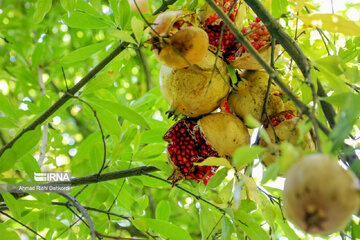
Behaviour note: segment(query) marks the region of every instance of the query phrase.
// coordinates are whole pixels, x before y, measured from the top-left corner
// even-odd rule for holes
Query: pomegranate
[[[160,71],[160,89],[164,98],[171,106],[169,113],[177,115],[180,113],[190,117],[197,117],[211,112],[224,103],[230,90],[228,73],[226,64],[218,57],[216,67],[214,70],[214,65],[216,58],[214,54],[208,51],[206,56],[197,64],[185,69],[176,69],[163,66]]]
[[[197,63],[201,61],[207,53],[208,49],[208,37],[205,31],[198,27],[184,27],[177,32],[171,37],[168,39],[169,43],[164,45],[159,49],[152,49],[159,62],[169,67],[176,68],[184,68]]]
[[[267,121],[263,124],[269,136],[272,143],[276,143],[275,132],[278,139],[280,143],[286,141],[294,145],[297,145],[300,135],[299,126],[303,120],[300,119],[293,111],[289,110],[290,111],[284,111],[271,117],[270,119],[273,126],[274,130]],[[312,131],[306,133],[303,140],[301,144],[301,148],[309,150],[315,150],[315,143],[312,137]],[[274,162],[276,157],[276,152],[268,156],[263,159],[263,163],[268,166]],[[260,146],[267,146],[267,143],[262,139],[260,139]]]
[[[359,184],[352,172],[345,170],[338,164],[336,160],[327,155],[321,154],[312,154],[296,162],[287,173],[283,194],[284,202],[284,210],[287,217],[303,230],[311,234],[329,234],[340,231],[345,228],[350,219],[352,214],[356,213],[359,209],[360,202],[359,191]]]
[[[169,67],[176,68],[183,68],[199,62],[206,54],[208,47],[208,38],[206,32],[202,29],[198,27],[199,23],[194,12],[179,10],[181,11],[169,11],[159,14],[152,27],[150,34],[151,35],[150,42],[152,45],[152,49],[159,62]]]
[[[148,0],[134,0],[128,0],[130,6],[130,10],[131,9],[139,13],[140,13],[140,12],[144,14],[146,13],[150,13],[149,8]],[[136,1],[136,5],[135,2],[135,1]]]
[[[186,179],[192,179],[198,181],[202,179],[205,185],[218,168],[214,166],[198,166],[193,164],[202,161],[209,157],[225,157],[230,158],[232,153],[240,146],[250,143],[250,139],[249,134],[247,129],[240,119],[229,113],[215,113],[206,116],[198,120],[187,118],[179,121],[173,125],[163,137],[165,141],[170,142],[167,148],[169,163],[173,168],[173,172],[169,179],[175,182]]]
[[[243,81],[241,87],[235,88],[233,89],[228,98],[228,103],[231,110],[238,116],[243,119],[249,114],[260,122],[263,109],[264,101],[266,95],[268,82],[269,77],[267,73],[263,71],[246,71],[242,76]],[[279,112],[283,111],[283,107],[284,105],[281,97],[283,93],[280,88],[275,85],[270,85],[270,91],[266,110],[268,115],[272,115]]]

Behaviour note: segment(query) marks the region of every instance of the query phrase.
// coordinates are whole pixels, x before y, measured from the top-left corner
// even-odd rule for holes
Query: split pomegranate
[[[159,62],[169,67],[176,68],[183,68],[198,63],[206,54],[208,47],[208,38],[206,32],[202,29],[198,27],[199,23],[194,12],[186,11],[168,11],[160,14],[156,19],[152,27],[150,42],[152,45],[152,49]]]
[[[269,77],[267,73],[263,71],[247,71],[240,77],[244,81],[240,82],[242,85],[233,89],[228,98],[228,103],[231,110],[237,115],[241,118],[244,119],[246,115],[250,115],[260,122],[263,109],[264,101],[266,95],[268,82]],[[281,98],[283,93],[280,88],[275,85],[271,85],[266,110],[268,115],[272,115],[277,113],[283,111],[284,104]]]
[[[267,121],[263,124],[270,139],[272,144],[281,143],[287,141],[293,145],[297,145],[300,137],[300,131],[299,126],[303,120],[298,117],[293,111],[289,110],[290,111],[284,111],[280,113],[275,115],[270,118],[273,128],[271,126],[269,122]],[[302,149],[311,150],[315,150],[316,146],[314,140],[312,136],[312,132],[311,130],[305,134],[302,141],[300,145]],[[268,155],[263,159],[263,163],[267,166],[275,162],[276,156],[280,154],[277,150],[270,155]],[[268,146],[268,144],[262,139],[260,139],[260,146]],[[272,151],[271,149],[268,150]]]
[[[164,98],[170,105],[169,115],[177,115],[182,114],[191,117],[197,117],[209,113],[213,111],[224,103],[230,90],[229,82],[229,78],[226,65],[221,58],[216,59],[215,55],[209,51],[207,51],[207,55],[197,64],[185,69],[176,69],[163,66],[160,71],[160,89]],[[217,62],[215,70],[214,68],[215,60]]]
[[[350,220],[352,215],[358,211],[360,206],[359,183],[356,178],[351,172],[344,169],[337,163],[336,159],[324,154],[312,154],[296,162],[287,173],[283,194],[284,211],[287,217],[303,230],[311,234],[329,234],[340,231],[345,228]]]
[[[191,179],[198,181],[202,179],[205,185],[208,181],[218,168],[213,166],[198,166],[193,164],[202,161],[209,157],[225,157],[230,158],[232,154],[238,147],[249,143],[250,139],[248,131],[242,122],[238,118],[231,114],[227,113],[215,113],[206,116],[198,120],[188,118],[180,120],[174,126],[173,125],[163,137],[165,141],[170,142],[167,148],[168,154],[168,159],[170,164],[173,168],[173,172],[169,179],[175,183],[180,180]]]

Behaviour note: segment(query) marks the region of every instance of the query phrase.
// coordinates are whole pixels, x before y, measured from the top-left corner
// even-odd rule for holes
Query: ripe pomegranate
[[[150,13],[149,8],[148,0],[134,0],[128,0],[130,6],[130,10],[131,9],[139,13],[139,9],[140,11],[140,12],[144,14],[145,13]],[[135,1],[136,1],[136,5],[135,2]],[[138,9],[137,7],[138,5]]]
[[[205,31],[198,27],[184,27],[177,32],[171,37],[168,40],[168,44],[164,44],[160,49],[155,48],[153,51],[158,61],[163,64],[169,67],[176,68],[184,68],[199,62],[203,59],[206,54],[208,50],[208,37]]]
[[[283,194],[284,202],[284,210],[287,217],[303,230],[311,234],[330,234],[339,231],[345,228],[350,219],[352,214],[356,213],[359,209],[360,204],[359,187],[359,183],[353,174],[339,166],[336,160],[327,155],[321,154],[312,154],[296,162],[287,173]]]
[[[214,65],[216,58],[214,54],[208,51],[206,56],[197,64],[185,69],[176,69],[163,66],[160,71],[160,89],[164,98],[171,106],[170,111],[170,115],[174,114],[177,115],[180,113],[190,117],[197,117],[211,112],[220,106],[225,101],[230,90],[228,73],[226,64],[219,58],[217,60],[217,66],[214,70]]]
[[[241,87],[235,88],[233,89],[228,98],[228,103],[231,110],[237,115],[243,119],[249,114],[260,122],[263,109],[264,101],[266,95],[268,82],[269,77],[267,73],[263,71],[246,71],[242,76],[243,81]],[[284,93],[275,85],[270,85],[270,91],[266,110],[268,115],[272,115],[279,112],[283,111],[284,104],[280,96]]]
[[[275,144],[276,140],[275,133],[278,138],[279,143],[286,141],[294,145],[297,145],[300,135],[299,126],[303,120],[300,119],[293,111],[289,110],[290,111],[284,111],[271,117],[270,119],[273,126],[274,130],[273,129],[268,122],[264,122],[264,126],[268,135],[269,135],[271,142]],[[302,149],[315,150],[315,143],[312,137],[312,131],[306,133],[303,140],[301,144]],[[276,152],[271,155],[269,155],[263,159],[263,163],[267,166],[271,164],[275,161],[276,156]],[[260,139],[260,146],[267,146],[267,143],[262,139]]]
[[[189,118],[180,120],[172,126],[164,136],[164,140],[170,143],[167,148],[168,154],[168,159],[170,164],[173,168],[173,174],[168,178],[174,182],[186,179],[192,179],[197,181],[202,180],[206,184],[218,167],[210,166],[197,166],[193,163],[200,162],[209,157],[225,157],[230,158],[232,153],[240,146],[250,143],[250,139],[248,131],[244,124],[235,115],[220,112],[208,115],[198,120]]]
[[[152,49],[159,62],[169,67],[176,68],[183,68],[198,63],[206,54],[208,47],[208,38],[206,32],[202,29],[198,27],[199,23],[194,12],[179,10],[181,11],[169,11],[159,14],[152,27],[150,34],[151,35],[150,42],[152,45]]]

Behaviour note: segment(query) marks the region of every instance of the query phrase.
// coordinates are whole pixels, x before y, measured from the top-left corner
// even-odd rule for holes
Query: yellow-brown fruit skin
[[[353,174],[340,166],[335,159],[323,154],[314,154],[306,157],[295,163],[286,174],[286,179],[283,194],[284,202],[284,210],[287,217],[301,229],[311,234],[329,234],[340,231],[345,228],[351,218],[351,215],[358,211],[360,202],[359,191],[359,183]]]
[[[261,70],[263,69],[261,65],[258,62],[250,53],[247,52],[242,55],[243,56],[237,57],[233,60],[228,62],[235,68],[238,69],[257,70]],[[266,63],[270,64],[271,62],[271,45],[269,44],[259,49],[258,51],[260,55]],[[279,53],[280,49],[280,45],[275,45],[275,56]]]
[[[219,58],[217,60],[217,69],[213,70],[214,64],[216,59],[214,54],[208,51],[206,55],[198,64],[182,69],[175,69],[164,66],[161,67],[160,74],[160,89],[165,100],[170,104],[172,109],[176,109],[177,112],[190,117],[196,117],[210,113],[220,106],[226,99],[230,90],[229,79],[226,63]]]
[[[134,0],[128,0],[130,6],[130,10],[131,9],[139,13],[141,12],[142,13],[150,13],[149,8],[148,0]],[[135,2],[135,1],[136,1],[136,5]]]
[[[268,82],[269,77],[267,73],[263,71],[247,71],[242,77],[244,84],[242,87],[232,90],[228,98],[228,104],[231,110],[238,116],[243,119],[249,114],[260,122],[262,113],[265,95],[266,95]],[[284,107],[283,101],[280,96],[283,92],[276,86],[271,84],[270,91],[267,106],[267,112],[269,116],[282,111]]]
[[[274,127],[276,134],[278,137],[279,143],[286,141],[294,145],[296,145],[299,139],[300,135],[300,131],[299,127],[298,127],[302,120],[298,117],[296,117],[286,120],[285,120]],[[316,146],[310,132],[305,134],[304,139],[301,145],[302,149],[311,150],[315,150]],[[266,131],[272,143],[276,143],[275,135],[274,131],[270,125],[269,125]],[[270,155],[262,160],[266,166],[268,166],[275,162],[275,155]],[[262,139],[260,139],[259,146],[267,146],[267,143]]]
[[[198,27],[185,27],[177,32],[169,39],[167,44],[163,43],[163,47],[160,49],[154,49],[153,51],[158,61],[164,65],[173,68],[183,68],[188,67],[199,62],[203,59],[206,54],[208,50],[209,41],[207,33],[202,29]]]
[[[198,121],[201,131],[209,145],[210,145],[218,152],[220,156],[231,156],[235,151],[238,147],[250,144],[250,136],[247,128],[243,122],[238,118],[232,114],[221,112],[210,114],[202,118]]]

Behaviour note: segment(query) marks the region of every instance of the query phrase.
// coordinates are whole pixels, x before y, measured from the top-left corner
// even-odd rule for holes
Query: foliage
[[[143,166],[154,166],[160,170],[153,173],[91,184],[78,193],[84,186],[73,187],[70,193],[85,207],[91,207],[88,212],[99,235],[161,239],[253,239],[314,239],[295,228],[291,223],[283,220],[280,198],[283,178],[278,175],[281,159],[269,168],[262,166],[256,156],[264,150],[259,147],[244,147],[235,152],[235,165],[251,164],[245,172],[234,174],[234,169],[220,168],[207,186],[193,181],[185,181],[174,187],[164,180],[171,174],[171,168],[166,162],[166,142],[161,138],[174,122],[165,115],[168,105],[162,97],[158,85],[160,67],[146,42],[147,34],[146,23],[137,11],[131,10],[126,0],[66,0],[54,1],[48,0],[26,1],[7,0],[0,2],[0,128],[0,145],[4,146],[52,105],[122,42],[130,44],[80,90],[33,130],[27,132],[0,157],[0,183],[32,183],[34,172],[70,172],[74,178],[97,174],[102,167],[105,152],[105,173]],[[320,80],[328,97],[321,97],[316,100],[330,103],[336,109],[335,125],[329,137],[319,131],[323,151],[334,155],[345,154],[352,155],[359,146],[360,127],[359,80],[360,46],[359,23],[348,18],[360,13],[360,3],[344,3],[344,10],[335,9],[336,14],[320,12],[317,1],[262,0],[264,4],[280,22],[288,34],[294,37],[312,65],[311,75],[317,90],[316,80]],[[9,193],[1,193],[4,202],[0,209],[47,239],[90,239],[90,231],[71,205],[65,204],[65,199],[56,193],[31,193],[27,197],[16,199]],[[288,54],[284,51],[275,63],[275,68],[297,97],[310,107],[314,105],[311,89]],[[0,213],[0,232],[3,239],[36,239],[36,234]],[[354,219],[341,235],[346,239],[360,239],[359,218]],[[177,0],[169,9],[198,9],[205,2]],[[316,116],[327,127],[326,113],[317,103]],[[298,148],[286,145],[281,147],[288,158],[293,158]],[[152,9],[157,9],[164,3],[159,0],[148,0]],[[325,239],[338,239],[340,232],[330,236],[320,236]],[[350,167],[359,175],[358,160]],[[149,22],[154,20],[153,15],[144,13]],[[249,11],[247,19],[254,19],[255,15]],[[45,156],[40,167],[38,161],[41,157]],[[250,179],[252,169],[255,177]]]

